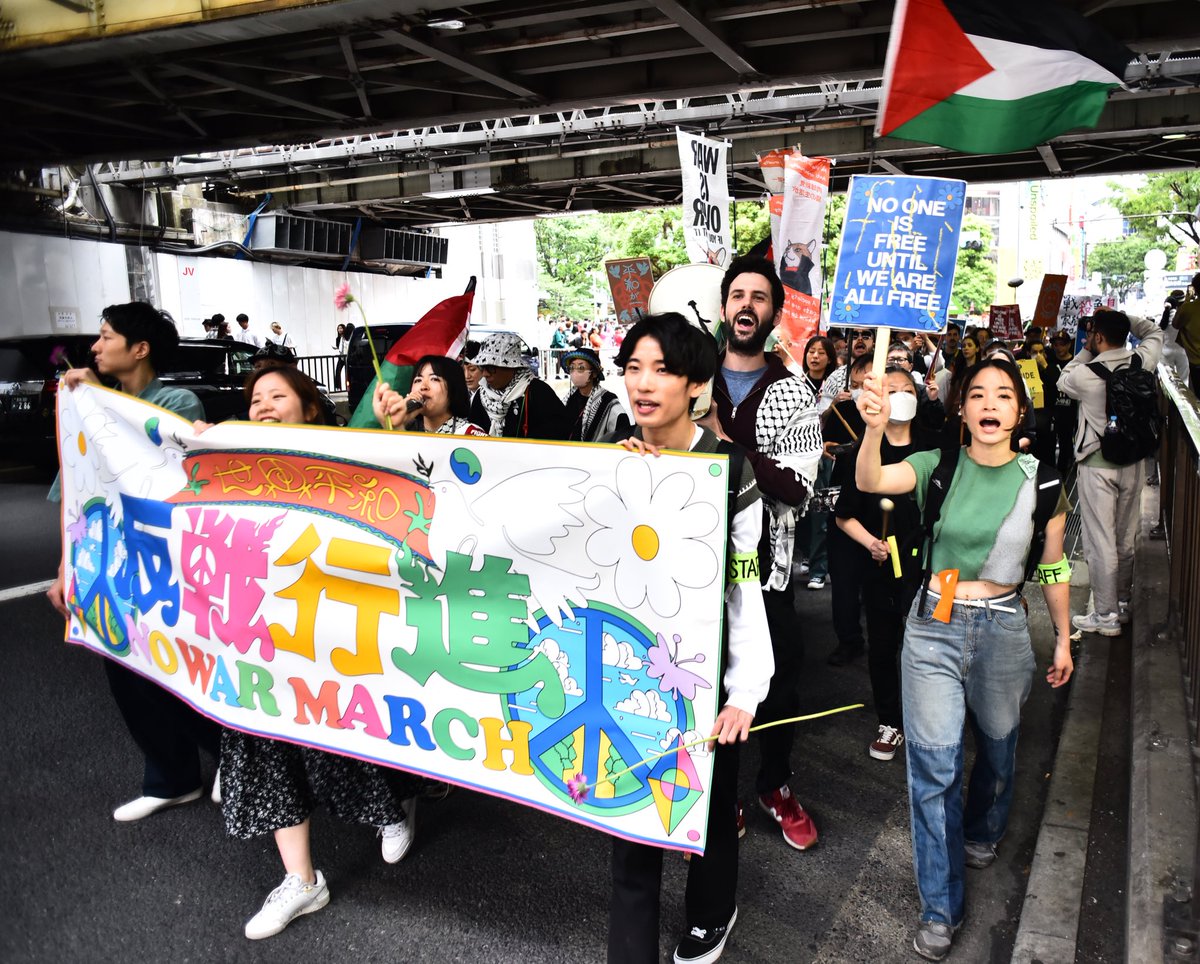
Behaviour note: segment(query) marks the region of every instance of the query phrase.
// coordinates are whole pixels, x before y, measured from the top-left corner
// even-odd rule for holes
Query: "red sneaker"
[[[818,838],[818,832],[812,819],[794,797],[786,784],[779,789],[759,798],[760,807],[780,824],[784,840],[793,848],[803,851],[816,845]]]

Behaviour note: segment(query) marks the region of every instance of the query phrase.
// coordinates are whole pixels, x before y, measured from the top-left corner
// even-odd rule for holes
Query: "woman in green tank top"
[[[1012,452],[1011,440],[1021,423],[1027,401],[1018,369],[1010,361],[995,358],[979,362],[965,380],[961,414],[972,440],[960,454],[932,535],[929,588],[915,599],[907,617],[902,658],[902,692],[915,871],[922,908],[913,948],[930,961],[945,958],[964,913],[964,866],[981,869],[991,864],[1005,831],[1011,802],[1020,711],[1032,684],[1034,661],[1021,589],[1034,532],[1033,516],[1038,490],[1036,458]],[[881,465],[880,444],[891,406],[876,377],[868,376],[859,404],[866,426],[855,470],[859,490],[891,495],[914,493],[921,508],[940,456],[937,452],[915,453],[897,464]],[[1038,573],[1056,634],[1054,658],[1045,678],[1052,687],[1062,686],[1071,676],[1068,568],[1063,550],[1066,505],[1062,500],[1047,527]],[[971,724],[976,750],[965,809],[962,800],[964,727]]]

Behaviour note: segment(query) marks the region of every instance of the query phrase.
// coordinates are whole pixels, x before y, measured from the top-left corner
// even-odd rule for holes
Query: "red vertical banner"
[[[829,158],[808,158],[794,151],[784,158],[784,191],[775,254],[780,278],[784,286],[785,300],[780,325],[788,339],[802,344],[819,330],[821,319],[820,301],[822,290],[821,250],[830,167]]]

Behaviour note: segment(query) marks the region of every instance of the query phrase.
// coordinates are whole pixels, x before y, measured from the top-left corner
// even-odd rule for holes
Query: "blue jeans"
[[[1020,710],[1029,693],[1035,664],[1024,609],[1016,596],[999,604],[1016,609],[1016,613],[955,605],[949,624],[930,618],[938,599],[930,594],[922,607],[919,592],[907,618],[902,657],[902,687],[914,869],[922,905],[921,918],[957,927],[964,914],[964,840],[994,844],[1004,836],[1011,803]],[[970,779],[965,811],[962,800],[964,723],[970,721],[975,738],[976,758]]]
[[[800,519],[797,528],[797,542],[809,563],[809,578],[827,578],[828,572],[827,527],[832,514],[828,512],[811,510]],[[823,457],[819,460],[817,476],[814,484],[814,488],[823,489],[830,485],[834,464],[831,459]]]

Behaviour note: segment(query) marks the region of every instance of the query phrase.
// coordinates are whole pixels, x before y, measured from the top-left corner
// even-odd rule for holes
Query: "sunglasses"
[[[863,340],[874,337],[874,331],[853,331],[851,334],[854,340]]]

